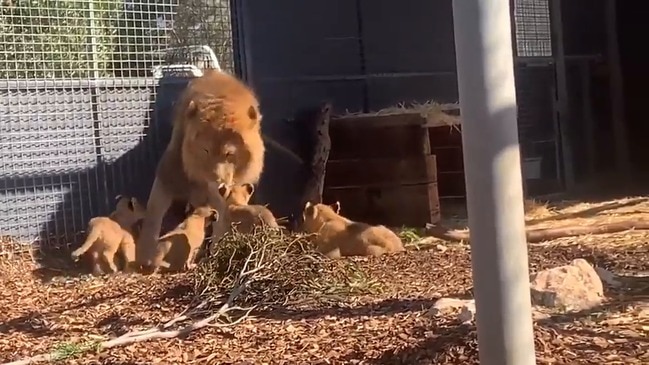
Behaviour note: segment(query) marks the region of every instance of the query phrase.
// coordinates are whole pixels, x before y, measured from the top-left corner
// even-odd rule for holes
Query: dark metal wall
[[[566,66],[567,92],[569,110],[570,126],[567,137],[571,139],[573,150],[573,164],[577,182],[582,182],[613,163],[610,115],[610,102],[608,78],[609,72],[606,62],[606,27],[605,0],[575,0],[561,2],[563,30],[562,36],[564,43]]]
[[[564,178],[562,161],[563,153],[560,137],[560,118],[558,102],[559,92],[557,82],[556,45],[552,37],[553,32],[550,0],[511,0],[513,19],[513,42],[515,49],[515,75],[516,79],[519,133],[523,174],[526,182],[526,192],[531,195],[554,192],[560,189]],[[538,174],[534,174],[534,163],[540,164]]]
[[[296,135],[284,120],[292,116],[298,108],[305,107],[327,100],[332,101],[336,112],[377,110],[401,102],[424,101],[432,99],[442,102],[457,101],[452,11],[451,0],[437,1],[411,0],[395,6],[395,2],[386,0],[278,0],[271,2],[241,0],[239,4],[239,28],[243,41],[245,74],[261,98],[265,132],[287,146],[296,145]],[[278,152],[271,150],[267,158],[267,168],[260,185],[258,198],[268,203],[281,215],[289,213],[297,203],[294,182],[299,181],[302,173],[300,165]]]
[[[634,2],[617,0],[617,6],[619,41],[624,92],[624,99],[626,110],[626,118],[628,123],[629,141],[631,156],[631,160],[636,171],[641,173],[645,178],[649,172],[649,165],[646,160],[649,153],[649,124],[647,118],[647,102],[649,98],[649,56],[643,41],[647,39],[649,31],[649,25],[646,20],[649,9],[649,2]]]
[[[328,100],[334,102],[335,112],[376,110],[403,102],[435,100],[441,102],[457,102],[457,89],[451,0],[430,1],[414,0],[397,3],[391,0],[277,0],[272,2],[239,0],[237,8],[243,60],[242,71],[258,92],[262,102],[265,132],[287,146],[295,145],[297,136],[283,119],[291,117],[297,109]],[[540,66],[528,67],[526,62],[518,62],[516,72],[519,103],[519,116],[523,158],[541,158],[541,180],[533,186],[532,193],[556,189],[559,181],[556,121],[553,114],[556,91],[554,85],[554,69],[551,60],[550,20],[547,0],[515,0],[515,11],[518,57],[523,61],[538,58],[544,59]],[[272,206],[280,215],[289,213],[297,205],[294,181],[300,181],[302,172],[300,166],[282,153],[271,150],[268,154],[266,172],[261,181],[258,198]]]

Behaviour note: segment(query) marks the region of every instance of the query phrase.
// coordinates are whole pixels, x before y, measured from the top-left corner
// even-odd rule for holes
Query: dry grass
[[[528,230],[547,229],[558,229],[579,226],[592,226],[629,221],[646,221],[649,216],[649,198],[643,197],[627,197],[621,199],[595,203],[589,203],[573,201],[545,202],[533,200],[524,201],[526,226]],[[468,223],[465,206],[448,208],[456,214],[444,217],[441,224],[455,232],[468,233]],[[560,238],[543,244],[555,245],[561,242],[581,242],[591,240],[591,235],[584,235],[580,236]],[[645,235],[645,231],[626,231],[623,235]],[[599,238],[610,236],[617,237],[621,233],[599,234]],[[618,239],[610,239],[611,244],[620,244]],[[598,244],[603,244],[601,240],[597,239]]]
[[[53,351],[67,364],[146,364],[155,362],[193,364],[253,363],[332,364],[478,364],[475,324],[460,324],[454,317],[434,318],[426,315],[435,298],[470,296],[472,290],[470,256],[470,246],[436,241],[432,246],[445,245],[445,250],[427,250],[416,244],[423,239],[421,230],[403,229],[401,233],[409,248],[408,252],[376,258],[354,258],[338,261],[325,260],[311,249],[304,236],[265,230],[254,235],[232,235],[215,246],[211,256],[193,272],[161,275],[115,275],[97,278],[56,273],[57,277],[44,281],[29,254],[17,255],[18,247],[8,246],[2,252],[11,252],[11,260],[0,259],[0,274],[3,290],[0,302],[0,362]],[[606,287],[607,302],[596,310],[574,314],[546,310],[548,318],[536,320],[535,327],[537,359],[538,364],[640,364],[649,362],[649,281],[639,276],[649,270],[648,232],[632,231],[605,235],[582,236],[529,246],[531,272],[565,264],[579,256],[622,277],[623,288]],[[264,262],[271,263],[239,297],[241,304],[260,304],[253,316],[236,327],[224,328],[209,327],[183,338],[141,343],[94,353],[98,341],[117,337],[129,331],[149,328],[166,322],[197,302],[212,300],[216,303],[229,291],[246,255],[264,243],[268,248]],[[628,199],[620,201],[595,204],[527,202],[527,224],[546,225],[641,217],[649,211],[649,203]],[[453,219],[460,226],[467,223],[459,212]]]
[[[232,290],[237,275],[241,270],[251,252],[257,250],[261,253],[255,259],[267,263],[259,273],[259,279],[249,284],[246,290],[238,298],[242,305],[253,305],[264,308],[282,305],[294,305],[298,303],[316,305],[325,303],[340,302],[351,296],[379,291],[380,287],[375,281],[371,280],[355,262],[342,260],[330,260],[313,250],[307,235],[297,233],[286,234],[283,230],[257,227],[253,234],[241,234],[236,232],[227,235],[216,244],[212,253],[202,261],[192,275],[194,282],[194,291],[199,297],[220,298]],[[267,247],[263,252],[261,247]]]
[[[448,112],[459,108],[458,104],[442,104],[432,101],[428,101],[422,104],[418,103],[413,103],[407,106],[402,103],[392,107],[385,108],[375,112],[365,113],[347,111],[346,113],[337,118],[353,117],[398,115],[405,114],[418,114],[426,120],[426,126],[430,127],[447,126],[455,128],[459,130],[458,126],[461,124],[461,118]]]

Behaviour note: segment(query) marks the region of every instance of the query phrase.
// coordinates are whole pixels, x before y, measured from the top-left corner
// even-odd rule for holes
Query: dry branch
[[[380,285],[366,276],[356,262],[344,260],[330,260],[314,250],[310,236],[298,233],[288,233],[281,229],[265,228],[259,226],[250,234],[243,234],[234,230],[222,238],[205,260],[198,266],[194,276],[193,290],[204,300],[208,300],[230,290],[233,274],[239,270],[242,261],[250,247],[269,246],[263,253],[267,264],[254,282],[247,286],[246,291],[238,297],[237,303],[244,306],[256,305],[262,310],[306,301],[323,304],[333,301],[334,296],[338,302],[348,296],[380,290]]]
[[[224,327],[236,325],[245,319],[256,306],[243,308],[233,304],[239,295],[245,290],[249,283],[264,278],[258,274],[270,263],[265,261],[265,251],[268,247],[264,246],[259,249],[250,248],[250,252],[247,256],[233,284],[233,289],[217,311],[208,316],[175,330],[167,329],[178,323],[193,317],[186,313],[191,311],[193,313],[202,312],[207,303],[203,302],[190,310],[186,310],[163,325],[145,330],[132,331],[113,339],[98,343],[94,348],[100,350],[156,339],[181,337],[205,327]],[[58,350],[53,352],[2,364],[6,365],[25,365],[53,361],[62,358]],[[242,311],[243,315],[234,321],[218,322],[224,318],[230,319],[230,311]]]
[[[312,249],[308,236],[300,234],[286,234],[280,229],[259,226],[250,234],[237,233],[236,229],[224,236],[192,273],[194,299],[187,309],[165,323],[148,329],[132,331],[116,338],[103,341],[91,341],[84,344],[64,344],[48,353],[8,363],[3,365],[31,364],[61,360],[95,351],[158,339],[181,337],[205,327],[223,327],[235,325],[246,319],[254,308],[266,309],[275,306],[303,303],[338,303],[347,296],[372,292],[380,290],[380,285],[365,275],[354,262],[339,260],[330,260]]]
[[[634,229],[637,230],[649,230],[649,221],[645,220],[630,220],[618,222],[597,224],[589,226],[570,226],[550,228],[541,228],[535,229],[527,227],[526,232],[527,242],[534,243],[552,240],[565,237],[569,237],[593,234],[607,234],[626,231]],[[469,241],[470,237],[469,231],[455,231],[439,226],[428,226],[426,232],[430,235],[437,238],[449,241]]]
[[[627,201],[617,201],[596,206],[575,212],[571,212],[563,213],[546,217],[527,220],[526,224],[533,225],[544,222],[580,218],[585,218],[593,216],[606,211],[628,207],[646,202],[648,199],[644,197],[625,200]]]

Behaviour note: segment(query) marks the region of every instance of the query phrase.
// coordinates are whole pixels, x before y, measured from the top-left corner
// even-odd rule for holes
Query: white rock
[[[603,297],[603,285],[601,280],[591,265],[585,259],[575,259],[570,264],[542,271],[532,275],[531,290],[532,304],[548,307],[561,308],[568,310],[582,310],[591,308],[601,304]]]
[[[474,320],[476,311],[475,304],[475,299],[467,300],[452,298],[439,298],[428,311],[428,315],[439,316],[457,313],[457,319],[464,323]]]

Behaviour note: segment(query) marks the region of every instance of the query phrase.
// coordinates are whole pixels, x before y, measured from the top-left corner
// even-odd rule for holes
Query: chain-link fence
[[[82,235],[89,218],[110,212],[116,194],[131,194],[145,200],[153,177],[156,162],[170,133],[170,113],[174,100],[188,80],[171,71],[200,74],[200,69],[214,66],[233,71],[233,49],[229,0],[0,0],[0,235],[3,241],[38,242],[42,245],[59,246],[72,243]]]
[[[552,56],[552,45],[550,21],[549,0],[515,0],[511,2],[514,9],[516,50],[519,57],[548,57]]]
[[[513,12],[516,58],[516,77],[519,137],[521,145],[523,174],[526,181],[526,192],[532,195],[556,192],[561,186],[559,132],[555,112],[557,93],[556,87],[555,60],[557,56],[553,53],[550,0],[510,0]]]

